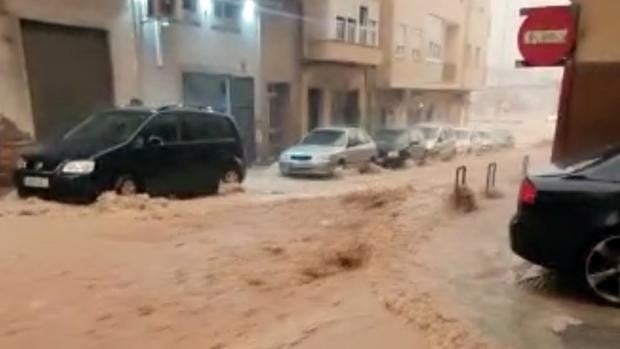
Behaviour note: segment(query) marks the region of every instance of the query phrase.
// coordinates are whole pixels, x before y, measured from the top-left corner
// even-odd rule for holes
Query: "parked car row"
[[[19,197],[26,197],[31,195],[76,198],[92,202],[103,192],[112,190],[125,195],[144,193],[154,196],[187,196],[217,193],[221,183],[233,182],[242,183],[246,173],[246,161],[243,141],[233,116],[216,112],[209,108],[180,106],[166,106],[155,110],[143,107],[116,108],[96,113],[54,142],[39,146],[24,153],[18,161],[13,178]],[[333,127],[316,129],[303,138],[299,144],[283,152],[278,160],[282,175],[334,175],[346,167],[365,169],[373,162],[388,167],[401,167],[410,159],[421,165],[431,158],[450,160],[468,145],[462,140],[469,140],[472,144],[481,139],[489,139],[489,147],[509,146],[515,143],[511,135],[504,133],[486,135],[476,131],[457,130],[445,125],[422,124],[411,128],[381,130],[372,137],[363,129],[350,127]]]
[[[456,129],[446,125],[428,124],[422,124],[409,128],[391,128],[378,131],[372,138],[362,129],[347,127],[316,128],[303,138],[300,143],[284,151],[279,157],[279,167],[282,175],[320,175],[331,176],[336,174],[346,167],[363,168],[372,163],[391,168],[402,167],[407,161],[411,160],[420,165],[431,159],[450,160],[459,154],[479,153],[514,146],[514,137],[507,131],[491,131],[461,128]]]

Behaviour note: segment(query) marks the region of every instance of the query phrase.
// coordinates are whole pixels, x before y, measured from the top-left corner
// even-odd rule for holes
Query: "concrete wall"
[[[131,8],[125,0],[109,0],[105,1],[89,0],[5,0],[5,11],[0,17],[0,31],[3,38],[0,48],[0,59],[2,63],[0,70],[0,111],[25,131],[34,134],[34,129],[28,87],[27,73],[25,67],[19,22],[20,18],[60,24],[96,28],[108,30],[112,60],[114,93],[117,103],[126,103],[138,89],[138,72]]]
[[[465,66],[465,42],[470,42],[472,46],[481,48],[481,56],[485,55],[490,24],[489,0],[462,0],[456,1],[438,0],[434,1],[424,0],[384,0],[382,12],[382,48],[384,52],[384,63],[379,70],[379,83],[381,87],[394,88],[462,89],[480,88],[486,67],[486,61],[478,66]],[[441,62],[428,58],[430,53],[428,42],[432,29],[427,25],[429,16],[435,16],[444,20],[446,37],[443,43],[443,58]],[[399,31],[401,25],[408,25],[404,54],[396,54],[397,36],[393,34]],[[450,64],[455,73],[455,79],[445,79],[443,64]],[[415,33],[421,31],[422,42],[416,46]],[[420,47],[421,55],[416,58],[413,53],[415,46]]]
[[[290,108],[282,126],[284,134],[283,138],[284,144],[292,144],[297,142],[301,136],[301,113],[301,82],[303,54],[302,49],[302,23],[300,19],[301,11],[301,2],[287,1],[275,12],[265,12],[262,17],[262,68],[265,84],[276,83],[285,83],[290,85]],[[264,112],[269,115],[268,107]]]

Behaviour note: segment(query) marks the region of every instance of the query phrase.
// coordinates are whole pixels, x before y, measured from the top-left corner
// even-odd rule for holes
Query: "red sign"
[[[571,52],[574,47],[576,36],[576,24],[571,7],[563,6],[554,6],[556,7],[528,8],[526,13],[527,17],[521,27],[518,36],[518,47],[527,65],[534,66],[555,66],[561,63]]]

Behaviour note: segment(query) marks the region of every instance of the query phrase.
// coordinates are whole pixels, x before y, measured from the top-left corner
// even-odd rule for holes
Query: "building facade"
[[[261,22],[254,1],[196,0],[57,0],[5,0],[0,15],[0,33],[4,39],[0,44],[1,81],[0,112],[39,140],[56,137],[96,109],[109,106],[126,104],[133,98],[138,98],[151,107],[172,104],[208,105],[236,116],[242,130],[250,158],[254,158],[266,136],[268,124],[261,113],[268,101],[261,71]]]
[[[377,83],[375,127],[386,126],[403,126],[420,122],[446,122],[454,124],[465,124],[468,119],[469,92],[482,87],[485,81],[487,48],[490,26],[489,0],[382,0],[381,31],[381,46],[384,60],[378,70]]]
[[[379,35],[381,6],[379,0],[303,0],[303,46],[302,105],[302,130],[307,131],[319,126],[332,125],[368,125],[370,121],[369,97],[373,90],[372,77],[382,61],[382,53],[379,46]]]

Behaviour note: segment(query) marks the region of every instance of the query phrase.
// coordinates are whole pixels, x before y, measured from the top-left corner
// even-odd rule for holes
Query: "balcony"
[[[382,62],[383,55],[379,45],[379,39],[378,22],[369,18],[362,26],[355,18],[347,18],[340,16],[336,16],[334,26],[326,28],[324,25],[318,26],[314,23],[307,23],[305,29],[305,59],[313,61],[334,62],[370,66],[379,66]]]
[[[378,47],[368,46],[357,44],[339,40],[321,39],[309,40],[307,44],[305,58],[309,60],[328,62],[335,62],[373,66],[378,66],[382,61],[382,52]]]

